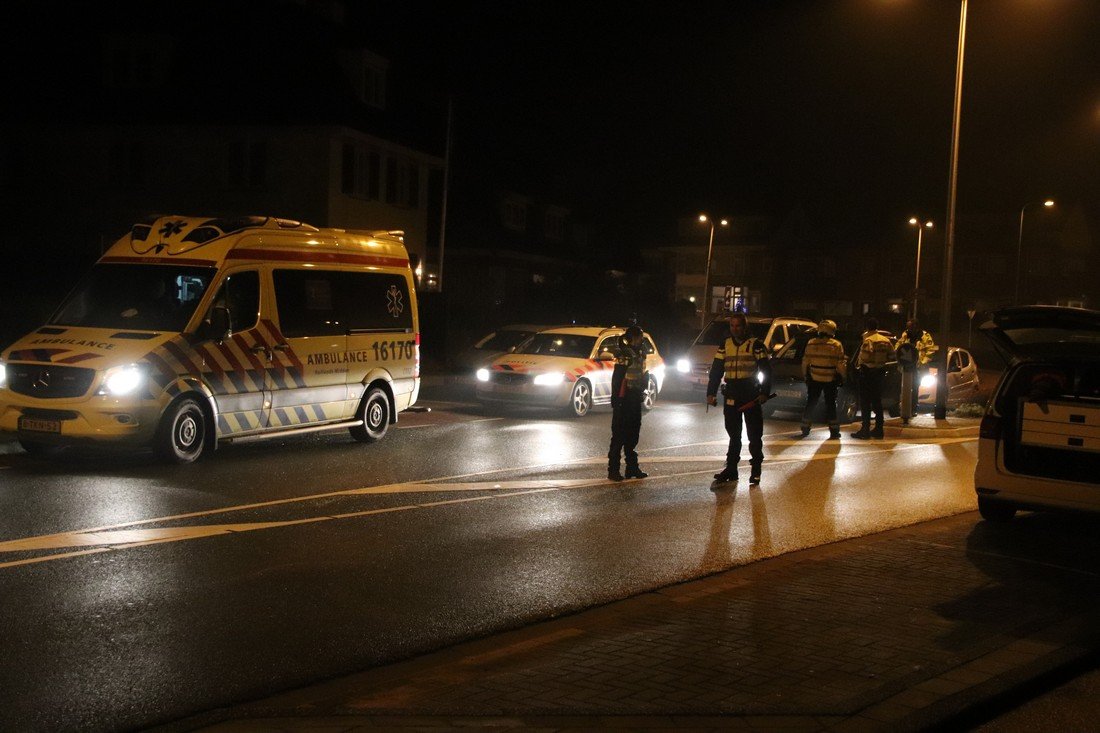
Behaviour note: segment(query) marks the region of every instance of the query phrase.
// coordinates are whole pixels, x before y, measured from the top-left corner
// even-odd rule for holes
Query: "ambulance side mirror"
[[[205,339],[218,341],[222,341],[228,338],[232,335],[232,320],[229,309],[225,306],[217,305],[210,311],[209,318],[202,323],[199,335]]]

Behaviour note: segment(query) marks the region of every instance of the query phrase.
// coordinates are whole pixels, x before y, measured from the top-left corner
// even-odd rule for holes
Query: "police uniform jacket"
[[[916,348],[917,352],[917,361],[919,366],[923,366],[929,363],[938,348],[935,344],[930,334],[922,329],[917,333],[912,333],[908,331],[903,332],[898,340],[897,345],[910,344]]]
[[[824,336],[817,336],[808,340],[803,354],[802,369],[807,381],[828,383],[845,377],[846,367],[846,359],[842,344],[835,338]]]
[[[611,380],[611,392],[613,404],[628,396],[628,392],[640,396],[646,388],[648,381],[649,374],[646,368],[646,355],[642,349],[622,344],[616,352],[616,361]]]
[[[727,337],[717,350],[711,367],[707,391],[708,397],[717,395],[719,383],[724,379],[726,399],[742,403],[755,399],[762,394],[770,394],[771,382],[771,373],[768,349],[759,339],[749,337],[739,343],[731,337]]]
[[[876,331],[865,333],[857,359],[857,367],[868,369],[883,369],[890,360],[892,349],[889,339]]]

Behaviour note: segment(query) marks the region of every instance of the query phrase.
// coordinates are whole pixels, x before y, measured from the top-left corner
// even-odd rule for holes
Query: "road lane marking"
[[[96,528],[65,532],[0,542],[0,552],[22,552],[94,545],[93,549],[60,554],[54,554],[0,563],[0,569],[118,549],[127,549],[156,544],[333,520],[507,498],[550,492],[607,485],[622,485],[601,477],[576,479],[537,479],[512,481],[458,482],[445,483],[447,478],[437,479],[432,482],[410,482],[336,491],[322,494],[241,505],[131,522]],[[327,514],[295,520],[149,529],[141,530],[127,529],[145,525],[342,496],[453,492],[488,491],[494,492],[481,496],[424,502],[338,514]],[[843,458],[856,458],[904,450],[914,450],[929,446],[971,442],[976,438],[942,438],[920,443],[892,444],[888,441],[877,444],[847,445],[857,451],[842,451],[840,444],[835,444],[837,450],[822,453],[819,448],[834,444],[795,442],[800,446],[817,449],[812,455],[800,456],[783,455],[765,460],[771,465]],[[708,455],[683,457],[671,456],[645,458],[651,462],[719,462],[723,457]],[[665,479],[711,474],[714,468],[651,477]],[[562,464],[543,465],[582,465],[604,461],[603,457],[580,459]],[[465,478],[511,470],[527,469],[495,469],[451,478]]]

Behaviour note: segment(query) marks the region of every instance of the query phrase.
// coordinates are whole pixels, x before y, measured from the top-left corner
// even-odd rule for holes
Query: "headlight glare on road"
[[[922,376],[920,383],[920,387],[925,388],[930,388],[936,385],[937,377],[933,374],[926,374]]]
[[[476,371],[476,377],[478,381],[484,382],[488,382],[490,378],[489,369],[481,368]]]
[[[122,396],[132,393],[141,386],[144,381],[144,370],[138,365],[132,364],[110,368],[107,372],[104,381],[104,394],[115,396]]]
[[[561,372],[553,372],[536,375],[534,379],[534,384],[540,386],[553,386],[562,384],[564,380],[564,374]]]
[[[679,373],[686,374],[691,371],[691,364],[689,360],[685,358],[677,359],[676,368]]]

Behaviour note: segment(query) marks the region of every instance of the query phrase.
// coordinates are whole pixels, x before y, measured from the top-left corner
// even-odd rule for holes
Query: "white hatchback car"
[[[622,327],[562,327],[542,331],[531,336],[512,352],[498,357],[487,367],[477,371],[476,396],[485,405],[508,404],[561,409],[578,418],[587,414],[594,405],[610,404],[615,347],[626,329]],[[648,350],[647,362],[650,376],[642,409],[651,410],[664,381],[665,365],[649,334],[643,336]]]
[[[978,367],[973,357],[968,350],[960,347],[949,347],[947,380],[948,392],[947,405],[957,405],[975,400],[981,392]],[[936,402],[938,367],[931,367],[920,381],[918,405],[932,405]]]
[[[1027,306],[999,310],[980,328],[1010,362],[998,383],[981,424],[975,482],[979,512],[988,521],[1008,521],[1020,509],[1060,508],[1100,511],[1100,311],[1050,306]]]

